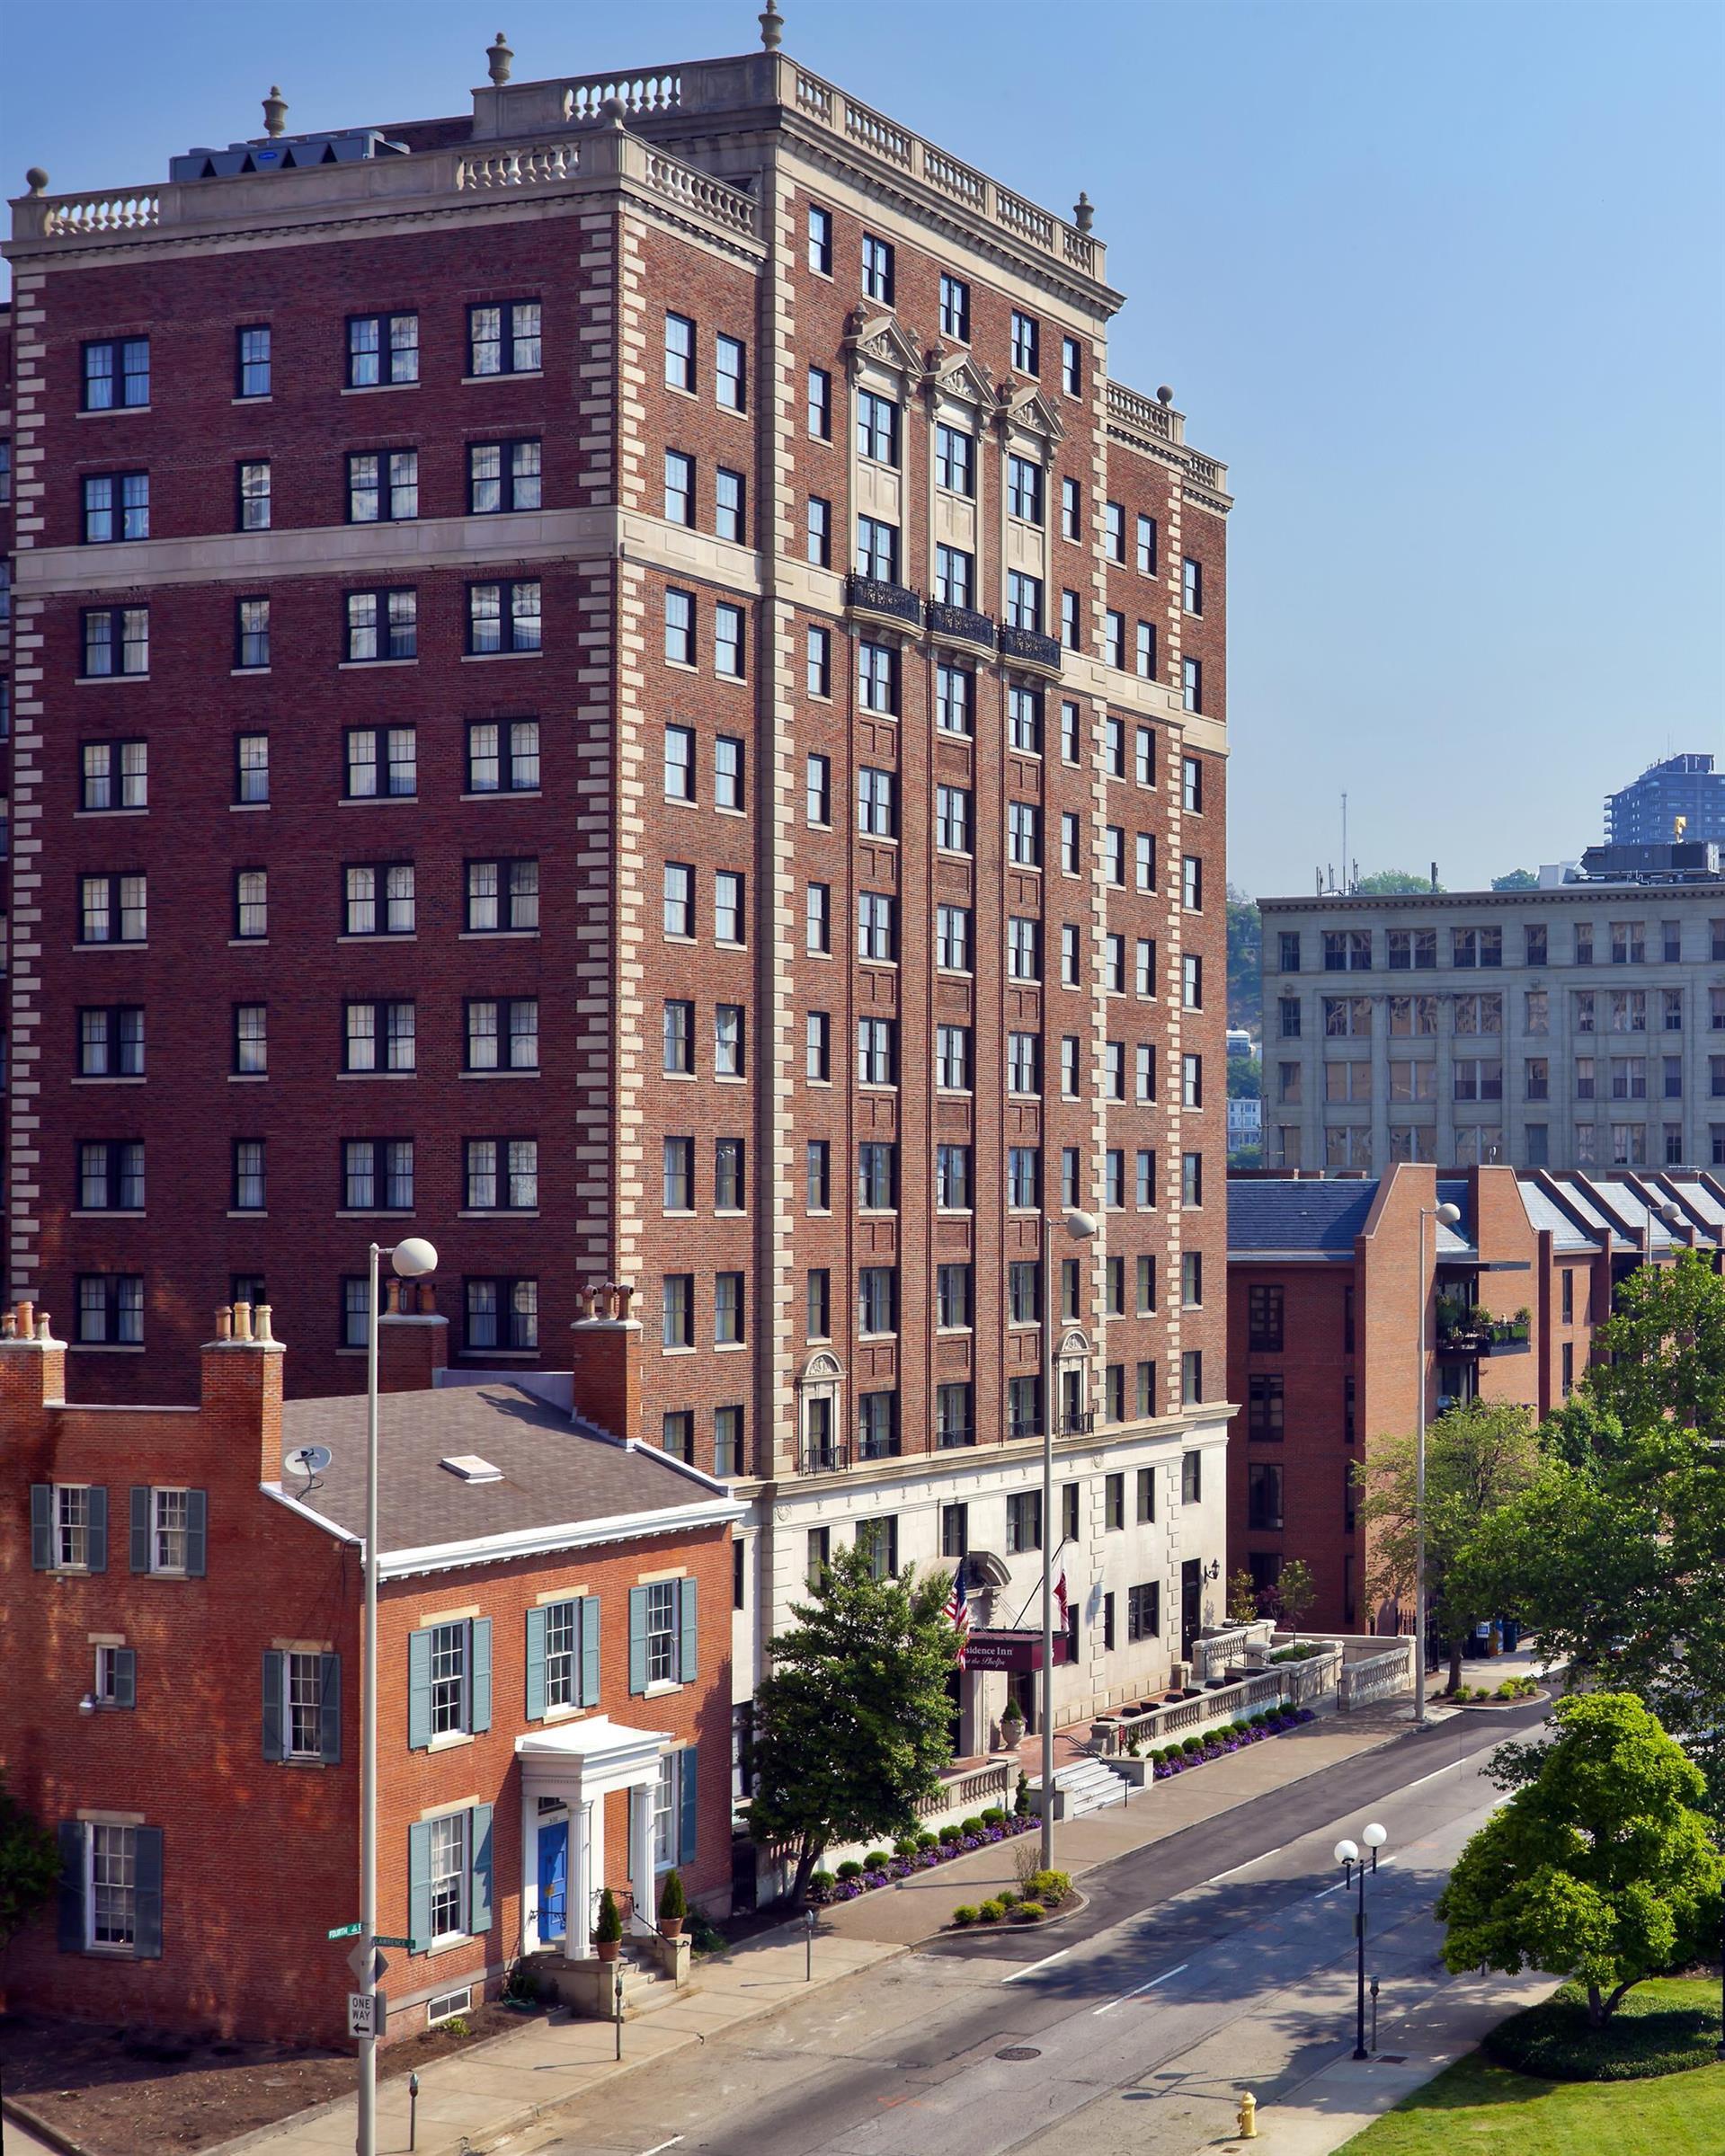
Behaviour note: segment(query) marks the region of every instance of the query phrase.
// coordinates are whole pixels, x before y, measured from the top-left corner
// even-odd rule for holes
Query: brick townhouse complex
[[[1475,1167],[1453,1176],[1402,1162],[1381,1178],[1241,1173],[1229,1178],[1229,1395],[1240,1405],[1229,1458],[1229,1571],[1248,1570],[1260,1593],[1273,1588],[1285,1562],[1303,1558],[1312,1573],[1318,1598],[1305,1622],[1347,1630],[1410,1629],[1412,1612],[1367,1596],[1372,1557],[1352,1471],[1383,1437],[1414,1431],[1422,1381],[1428,1416],[1469,1398],[1522,1403],[1540,1420],[1566,1399],[1591,1361],[1595,1329],[1610,1313],[1614,1285],[1637,1266],[1694,1247],[1718,1258],[1725,1236],[1725,1180],[1703,1172],[1586,1176]],[[1431,1218],[1440,1203],[1460,1210],[1454,1227]]]
[[[627,1426],[751,1496],[738,1686],[831,1538],[867,1537],[883,1566],[976,1559],[1016,1612],[1055,1528],[1081,1628],[1059,1683],[1071,1715],[1143,1689],[1202,1620],[1223,1547],[1226,478],[1172,406],[1110,377],[1111,289],[1089,202],[1054,217],[780,52],[771,9],[760,52],[618,75],[517,81],[501,39],[468,116],[294,136],[272,97],[260,138],[174,157],[168,182],[94,196],[32,191],[14,203],[19,540],[11,1282],[63,1314],[76,1393],[93,1402],[190,1393],[204,1309],[271,1299],[298,1391],[328,1397],[360,1383],[367,1239],[425,1234],[444,1255],[453,1368],[565,1372],[585,1293],[618,1282],[645,1334]],[[1004,1682],[973,1672],[959,1701],[967,1748],[985,1743]],[[1040,1518],[1039,1434],[1059,1416],[1060,1521]],[[1057,1389],[1045,1402],[1042,1266],[1057,1262]],[[1045,1219],[1080,1205],[1100,1223],[1091,1241],[1045,1250]]]
[[[1335,895],[1261,901],[1265,1165],[1276,1167],[1383,1172],[1400,1160],[1460,1167],[1480,1163],[1582,1171],[1725,1165],[1725,886],[1716,846],[1590,848],[1580,872],[1544,871],[1538,890],[1363,897]]]
[[[350,1395],[282,1402],[284,1352],[241,1304],[201,1352],[197,1406],[87,1405],[67,1400],[68,1351],[27,1303],[7,1316],[0,1353],[4,1475],[0,1534],[11,1668],[0,1757],[12,1791],[59,1836],[64,1868],[58,1908],[18,1937],[7,1964],[13,1990],[46,2011],[324,2044],[342,2038],[347,1945],[325,1936],[357,1917],[365,1401]],[[657,1451],[603,1438],[509,1381],[387,1392],[380,1422],[379,1925],[415,1946],[395,1955],[384,1985],[398,2032],[464,2010],[520,1955],[564,1943],[582,1956],[597,1891],[606,1884],[645,1912],[669,1867],[708,1909],[729,1909],[732,1528],[744,1508],[711,1480]],[[381,1320],[386,1385],[429,1380],[433,1318]],[[310,1477],[284,1463],[306,1445],[325,1447],[332,1463]]]

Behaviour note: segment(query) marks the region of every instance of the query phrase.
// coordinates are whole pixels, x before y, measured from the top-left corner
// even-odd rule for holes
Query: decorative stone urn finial
[[[778,50],[782,41],[783,20],[776,0],[766,0],[766,5],[758,18],[760,27],[760,38],[763,48],[769,51]]]
[[[25,176],[27,188],[32,196],[40,196],[45,192],[49,185],[49,176],[44,169],[38,166],[32,166],[27,170]]]
[[[284,135],[288,104],[283,97],[279,85],[272,84],[268,96],[262,102],[266,134],[272,138]]]
[[[1081,234],[1089,234],[1093,227],[1095,210],[1086,192],[1081,191],[1073,213],[1075,225]]]
[[[1156,390],[1157,402],[1164,407],[1170,407],[1173,402],[1174,393],[1172,387],[1165,385]]]
[[[490,79],[493,85],[501,86],[510,79],[513,53],[508,45],[503,31],[500,30],[486,54]]]
[[[603,101],[600,109],[600,116],[612,129],[618,131],[624,131],[627,110],[622,97],[613,94]]]

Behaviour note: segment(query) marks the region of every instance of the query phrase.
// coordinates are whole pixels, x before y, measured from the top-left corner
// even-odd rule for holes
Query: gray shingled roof
[[[387,1553],[627,1515],[680,1512],[693,1504],[726,1503],[724,1494],[649,1448],[630,1448],[586,1434],[566,1415],[511,1382],[383,1395],[379,1413],[380,1553]],[[283,1454],[303,1445],[326,1445],[333,1457],[309,1495],[301,1497],[303,1477],[283,1469],[282,1489],[321,1518],[357,1537],[363,1535],[366,1412],[363,1396],[289,1401],[283,1409]],[[445,1457],[475,1454],[502,1471],[501,1480],[468,1483],[439,1464]]]
[[[1358,1180],[1255,1178],[1230,1178],[1228,1184],[1228,1247],[1231,1253],[1302,1251],[1352,1256],[1356,1237],[1362,1231],[1380,1185],[1374,1177]]]

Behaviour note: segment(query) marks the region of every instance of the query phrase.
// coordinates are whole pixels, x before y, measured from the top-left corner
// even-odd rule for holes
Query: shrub
[[[729,1943],[713,1923],[698,1910],[690,1912],[686,1929],[694,1954],[698,1956],[729,1954]]]
[[[1005,1913],[1000,1900],[991,1898],[983,1902],[977,1910],[978,1920],[984,1922],[999,1922]]]
[[[1713,2058],[1719,2024],[1719,1994],[1712,1982],[1652,1979],[1630,1992],[1602,2029],[1587,2027],[1586,1989],[1578,1983],[1567,1983],[1550,1999],[1509,2018],[1481,2038],[1483,2050],[1497,2063],[1525,2074],[1551,2081],[1614,2081],[1656,2077],[1708,2064]]]
[[[471,2034],[470,2026],[467,2019],[460,2016],[455,2016],[438,2025],[446,2035],[464,2039]]]
[[[975,1922],[978,1913],[976,1907],[968,1903],[956,1906],[952,1913],[952,1921],[955,1925],[960,1927],[966,1927]]]
[[[918,1845],[917,1839],[913,1834],[899,1838],[894,1843],[894,1854],[902,1859],[916,1855]]]
[[[1181,1741],[1180,1747],[1181,1752],[1189,1756],[1200,1752],[1203,1747],[1203,1740],[1196,1735],[1187,1736]]]
[[[1016,1814],[1021,1817],[1027,1815],[1030,1810],[1030,1805],[1027,1775],[1024,1770],[1020,1769],[1017,1781],[1013,1808]]]
[[[991,1806],[984,1809],[981,1815],[982,1823],[986,1826],[997,1826],[1004,1824],[1007,1815],[1003,1808],[999,1806]]]
[[[622,1921],[613,1893],[609,1887],[602,1889],[598,1916],[594,1926],[593,1936],[597,1942],[620,1941],[623,1935]]]
[[[1044,1918],[1045,1911],[1043,1905],[1032,1898],[1019,1903],[1012,1912],[1014,1921],[1035,1922]]]
[[[836,1875],[830,1869],[818,1869],[812,1874],[809,1884],[809,1901],[814,1902],[822,1902],[828,1898],[836,1882]]]
[[[1249,1726],[1258,1728],[1263,1727],[1267,1719],[1267,1713],[1263,1710],[1259,1710],[1251,1714],[1248,1718]]]
[[[1005,1908],[1010,1910],[1022,1898],[1015,1890],[1002,1888],[994,1898]]]
[[[1028,1897],[1045,1905],[1058,1904],[1071,1890],[1071,1874],[1060,1869],[1038,1869],[1029,1875],[1025,1883]]]
[[[841,1881],[851,1881],[861,1877],[864,1868],[863,1864],[854,1859],[849,1859],[840,1863],[837,1868],[837,1877]]]
[[[1249,1726],[1246,1720],[1237,1717],[1228,1725],[1229,1732],[1237,1736],[1245,1735]]]
[[[932,1832],[920,1832],[915,1838],[916,1846],[919,1851],[933,1850],[938,1844],[938,1836]]]
[[[666,1875],[661,1892],[658,1912],[661,1920],[679,1920],[687,1916],[687,1902],[684,1888],[678,1871],[673,1868]]]
[[[967,1837],[981,1835],[984,1823],[978,1817],[971,1816],[964,1819],[960,1823],[962,1835]]]
[[[938,1832],[938,1841],[944,1844],[955,1844],[962,1838],[960,1827],[954,1823],[948,1823],[940,1827]]]
[[[891,1861],[891,1852],[885,1850],[875,1849],[867,1852],[863,1860],[863,1868],[869,1872],[883,1871]]]
[[[1126,1748],[1127,1756],[1136,1759],[1141,1756],[1141,1746],[1140,1740],[1135,1736],[1129,1740]]]

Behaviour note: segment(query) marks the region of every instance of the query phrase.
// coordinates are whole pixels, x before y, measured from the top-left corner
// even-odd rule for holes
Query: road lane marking
[[[1164,1972],[1116,1999],[1093,2010],[1093,2018],[1110,2011],[1119,2004],[1124,2003],[1164,1983],[1188,1966],[1188,1963],[1182,1963]]]
[[[678,2134],[642,2152],[642,2156],[662,2156],[662,2152],[668,2150],[680,2143],[685,2137]]]
[[[1467,1755],[1400,1787],[1393,1795],[1401,1795],[1418,1788],[1463,1765],[1474,1763],[1472,1755]]]
[[[1071,1946],[1046,1956],[1038,1961],[1003,1978],[1001,1982],[1009,1983],[1028,1976],[1061,1959],[1072,1951]]]

